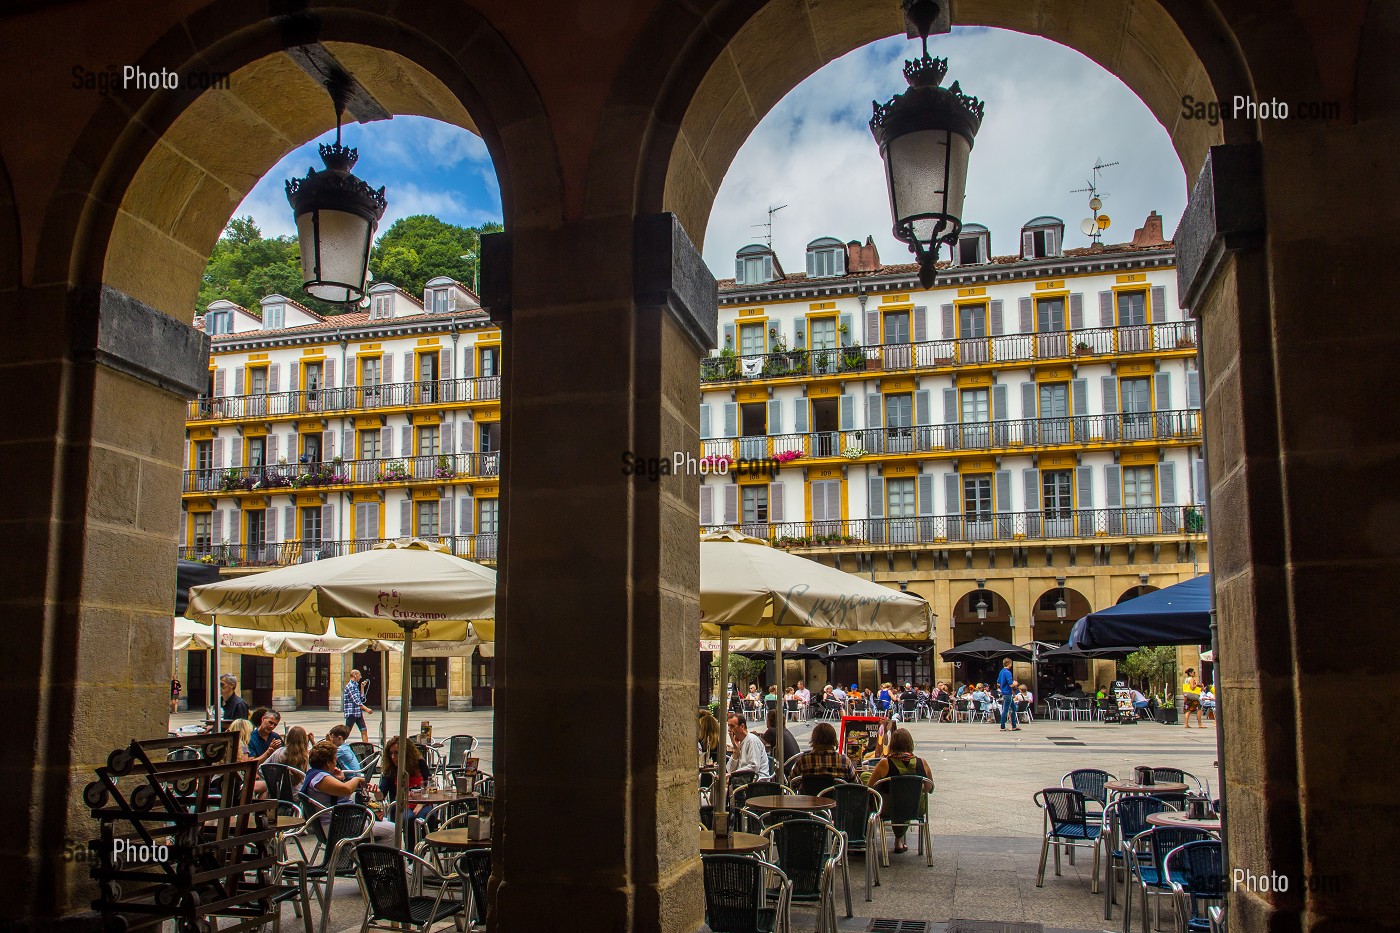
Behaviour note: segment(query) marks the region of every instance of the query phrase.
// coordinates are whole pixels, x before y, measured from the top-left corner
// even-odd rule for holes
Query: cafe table
[[[1155,826],[1197,829],[1218,834],[1221,830],[1222,824],[1220,817],[1216,815],[1201,819],[1191,819],[1185,811],[1168,811],[1148,814],[1146,818],[1149,824]]]
[[[478,795],[474,792],[468,793],[459,793],[454,789],[446,788],[419,795],[410,794],[407,798],[408,806],[416,806],[425,804],[436,805],[476,799]]]
[[[770,839],[761,835],[739,832],[732,832],[727,836],[717,836],[710,830],[701,828],[698,832],[699,849],[702,854],[748,854],[768,850]]]
[[[1116,780],[1104,783],[1105,789],[1116,794],[1132,794],[1181,793],[1189,790],[1189,785],[1179,782],[1159,781],[1152,784],[1140,784],[1135,781],[1127,780]]]
[[[474,839],[470,837],[469,831],[465,826],[438,830],[425,835],[424,840],[428,845],[439,848],[453,850],[462,850],[487,847],[491,847],[490,837]]]
[[[821,811],[833,809],[836,805],[836,800],[820,796],[791,794],[793,795],[768,795],[751,797],[744,801],[744,806],[759,811]]]

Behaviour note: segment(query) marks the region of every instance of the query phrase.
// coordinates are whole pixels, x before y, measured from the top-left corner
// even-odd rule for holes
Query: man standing
[[[758,735],[749,732],[744,718],[737,716],[730,716],[728,720],[729,734],[736,753],[729,759],[727,771],[751,770],[757,779],[768,779],[772,777],[767,749]]]
[[[336,725],[329,730],[328,739],[336,748],[336,764],[348,777],[359,776],[364,768],[348,743],[350,733],[348,725]]]
[[[812,696],[810,691],[806,687],[804,681],[799,680],[796,686],[795,695],[800,704],[800,708],[801,718],[808,719],[812,717],[811,704]]]
[[[230,673],[220,675],[220,681],[222,716],[222,722],[226,724],[248,717],[249,711],[247,704],[237,692],[237,677]]]
[[[1002,700],[1001,704],[1000,727],[1003,732],[1007,727],[1007,720],[1010,719],[1012,726],[1012,731],[1019,731],[1018,719],[1013,698],[1013,685],[1015,681],[1012,671],[1012,661],[1009,657],[1003,660],[1003,667],[998,677],[998,686]]]
[[[351,671],[343,692],[343,711],[346,727],[358,726],[362,742],[368,742],[366,723],[364,717],[372,712],[365,702],[364,694],[360,684],[362,676],[358,668]]]

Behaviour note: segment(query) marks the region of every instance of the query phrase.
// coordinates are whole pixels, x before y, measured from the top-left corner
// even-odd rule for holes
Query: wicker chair
[[[1043,841],[1036,886],[1043,887],[1047,854],[1053,845],[1056,876],[1061,875],[1061,860],[1060,849],[1062,845],[1092,848],[1094,859],[1090,893],[1098,893],[1098,877],[1102,824],[1090,821],[1086,807],[1087,796],[1073,788],[1046,788],[1034,794],[1034,800],[1045,812]]]
[[[449,884],[439,884],[436,896],[411,895],[409,881],[410,867],[416,865],[425,878],[435,876],[440,881],[444,880],[433,866],[418,857],[390,846],[364,843],[354,849],[357,876],[366,905],[361,929],[416,929],[422,933],[444,919],[453,918],[461,929],[461,915],[465,906],[463,901],[443,898]]]
[[[472,756],[478,745],[478,740],[473,736],[465,734],[449,736],[441,762],[441,767],[444,779],[449,781],[455,773],[466,771],[466,760]]]
[[[1140,836],[1151,828],[1146,816],[1171,809],[1166,803],[1150,795],[1131,795],[1117,798],[1105,809],[1103,820],[1104,870],[1104,919],[1112,919],[1112,903],[1116,895],[1120,871],[1122,876],[1124,897],[1128,897],[1130,881],[1128,859],[1133,855],[1128,850]]]
[[[790,789],[775,780],[754,780],[734,788],[730,796],[730,805],[731,813],[745,816],[745,832],[758,832],[761,828],[752,811],[746,811],[745,806],[748,798],[760,796],[783,795],[791,793]]]
[[[776,864],[752,856],[725,854],[702,855],[706,922],[712,933],[790,933],[790,904],[791,882]],[[768,906],[769,878],[777,882],[775,906]]]
[[[488,884],[491,872],[491,848],[483,847],[470,849],[458,856],[455,862],[457,875],[464,880],[466,893],[469,898],[468,917],[467,921],[470,930],[486,928]]]
[[[1209,933],[1212,929],[1210,907],[1222,905],[1225,894],[1225,870],[1222,845],[1218,840],[1203,840],[1188,843],[1170,851],[1163,862],[1174,900],[1178,933]]]
[[[854,851],[864,856],[866,880],[866,902],[873,899],[873,886],[880,884],[879,873],[879,862],[871,848],[879,830],[880,814],[883,808],[883,800],[878,792],[861,783],[836,783],[821,789],[820,795],[837,801],[831,821],[845,837],[842,864],[847,918],[853,915],[850,890],[849,857]]]
[[[1169,896],[1173,893],[1164,866],[1166,855],[1177,847],[1199,840],[1212,840],[1212,836],[1204,830],[1182,827],[1154,827],[1138,837],[1129,852],[1130,883],[1136,881],[1139,891],[1143,933],[1148,933],[1148,895]],[[1131,930],[1132,898],[1131,892],[1125,898],[1124,931]],[[1153,898],[1154,912],[1161,902]]]
[[[1104,770],[1088,768],[1071,771],[1062,776],[1061,786],[1071,787],[1085,795],[1089,801],[1097,802],[1099,813],[1095,814],[1093,810],[1088,811],[1091,816],[1101,815],[1108,802],[1108,793],[1105,784],[1116,779],[1114,775]]]
[[[763,834],[770,839],[774,862],[789,880],[791,887],[786,896],[789,903],[814,904],[818,909],[817,933],[836,933],[837,923],[835,903],[836,893],[835,886],[836,874],[844,858],[844,835],[827,820],[810,815],[785,819],[763,830]],[[770,891],[769,900],[775,901],[784,895]]]
[[[933,865],[933,841],[927,803],[927,798],[934,786],[931,778],[916,774],[900,775],[896,774],[882,779],[871,788],[882,796],[883,810],[880,816],[880,852],[882,864],[888,866],[888,850],[885,832],[886,827],[917,827],[918,848],[919,854],[925,855],[928,867]]]
[[[294,802],[305,777],[305,772],[288,765],[277,763],[269,763],[261,766],[260,773],[266,785],[268,797],[279,801]]]
[[[370,809],[357,804],[339,804],[329,809],[329,814],[307,813],[307,824],[320,841],[320,860],[315,863],[293,863],[284,867],[282,877],[293,879],[304,877],[321,906],[320,932],[325,933],[328,920],[335,879],[339,877],[353,877],[356,872],[354,856],[355,846],[371,837],[374,818]]]
[[[1168,782],[1185,783],[1192,786],[1195,793],[1204,793],[1209,797],[1209,789],[1208,782],[1203,782],[1194,775],[1179,768],[1169,767],[1153,767],[1154,780],[1161,782]]]

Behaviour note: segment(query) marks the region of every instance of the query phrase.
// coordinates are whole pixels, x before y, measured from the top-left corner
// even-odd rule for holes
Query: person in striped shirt
[[[365,703],[365,699],[361,684],[362,673],[357,669],[351,671],[343,692],[343,709],[346,727],[358,726],[362,742],[368,742],[367,730],[364,716],[372,712]]]
[[[855,768],[850,759],[837,749],[838,740],[835,728],[829,722],[820,722],[814,727],[810,737],[810,749],[797,757],[790,766],[792,778],[800,780],[802,793],[817,793],[834,783],[856,781]]]

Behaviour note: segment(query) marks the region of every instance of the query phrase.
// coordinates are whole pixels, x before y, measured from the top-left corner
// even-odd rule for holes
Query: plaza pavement
[[[1215,723],[1201,730],[1147,723],[1129,726],[1043,720],[1023,725],[1021,732],[1002,732],[993,724],[910,723],[918,754],[932,765],[936,787],[931,801],[935,860],[930,869],[912,844],[909,853],[891,857],[871,902],[864,901],[864,870],[859,857],[852,860],[853,919],[841,918],[841,931],[868,930],[873,917],[930,921],[929,933],[942,933],[951,919],[1041,923],[1044,933],[1121,930],[1121,904],[1115,908],[1115,922],[1103,920],[1101,896],[1090,894],[1091,855],[1084,849],[1073,866],[1062,858],[1062,876],[1054,876],[1052,855],[1042,889],[1035,886],[1043,817],[1031,798],[1037,789],[1059,785],[1062,774],[1079,767],[1099,767],[1126,778],[1137,764],[1180,767],[1209,782],[1215,796]],[[457,713],[436,710],[413,712],[412,725],[430,719],[436,738],[463,732],[478,736],[482,769],[491,771],[491,711]],[[353,883],[338,883],[329,930],[357,930],[363,908]],[[284,725],[303,725],[319,736],[342,719],[330,712],[285,713]],[[816,914],[810,908],[794,909],[794,930],[813,930]],[[812,726],[804,722],[790,727],[804,749]],[[172,716],[172,726],[195,721],[193,713]],[[378,717],[371,721],[371,741],[377,741]],[[390,735],[397,715],[390,713]],[[677,728],[694,728],[688,720]]]

